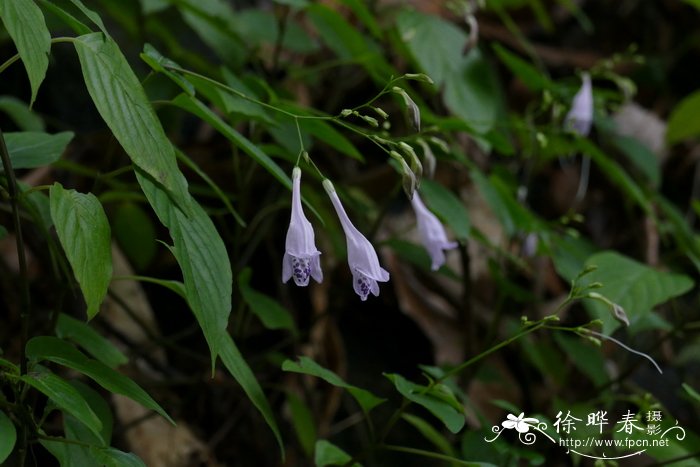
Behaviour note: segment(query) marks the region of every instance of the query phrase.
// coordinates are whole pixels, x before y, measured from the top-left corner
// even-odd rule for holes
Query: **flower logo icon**
[[[533,418],[524,418],[524,412],[517,417],[513,414],[507,414],[507,420],[502,421],[502,426],[507,429],[511,429],[515,428],[519,433],[527,433],[531,427],[535,426],[540,420]]]

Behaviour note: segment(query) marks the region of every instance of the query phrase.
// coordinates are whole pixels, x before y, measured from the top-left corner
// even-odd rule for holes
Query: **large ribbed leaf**
[[[166,192],[148,176],[137,170],[137,178],[147,198],[154,209],[159,219],[169,230],[174,243],[173,252],[181,268],[187,301],[203,331],[211,352],[212,366],[218,354],[222,338],[225,334],[231,307],[231,299],[233,278],[226,248],[213,223],[206,213],[194,200],[190,199],[188,209],[191,213],[189,217],[171,202]]]
[[[45,76],[48,65],[48,55],[51,45],[51,38],[41,11],[32,0],[0,0],[0,16],[7,31],[17,47],[18,53],[27,71],[31,87],[31,97],[30,106],[34,102],[39,88]]]
[[[87,88],[100,114],[133,162],[137,166],[166,188],[180,206],[188,205],[187,183],[177,167],[175,153],[138,79],[115,42],[100,32],[77,37],[75,47],[78,54]]]

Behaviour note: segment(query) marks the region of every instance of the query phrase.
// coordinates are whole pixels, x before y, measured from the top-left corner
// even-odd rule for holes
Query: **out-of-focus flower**
[[[449,250],[457,247],[457,242],[448,241],[444,227],[434,214],[428,210],[422,201],[417,191],[413,195],[411,202],[416,215],[418,230],[423,244],[431,258],[431,269],[434,271],[439,269],[445,262],[446,258],[443,250]]]
[[[302,208],[300,190],[301,169],[294,167],[292,175],[292,206],[290,223],[286,238],[286,245],[283,263],[282,279],[285,284],[292,276],[297,286],[308,286],[310,276],[320,284],[323,278],[319,257],[321,253],[316,249],[313,228],[305,216]]]
[[[375,249],[366,237],[357,230],[348,217],[330,180],[326,179],[323,183],[324,188],[328,194],[339,218],[346,237],[348,262],[353,278],[353,288],[360,297],[362,301],[366,300],[370,292],[375,296],[379,296],[379,287],[377,282],[387,282],[390,276],[388,272],[381,267]]]
[[[574,131],[583,137],[589,134],[593,119],[593,111],[594,107],[592,89],[590,77],[588,73],[583,73],[582,78],[583,82],[581,87],[573,99],[571,108],[565,118],[565,128]]]

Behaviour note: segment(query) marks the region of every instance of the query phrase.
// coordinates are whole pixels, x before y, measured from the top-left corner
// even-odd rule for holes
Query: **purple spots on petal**
[[[372,280],[356,270],[353,273],[354,288],[355,292],[359,295],[362,301],[365,301],[372,289],[370,281]]]
[[[311,271],[309,258],[301,258],[292,256],[292,264],[293,272],[292,276],[296,285],[299,286],[307,286],[309,282],[309,278]]]

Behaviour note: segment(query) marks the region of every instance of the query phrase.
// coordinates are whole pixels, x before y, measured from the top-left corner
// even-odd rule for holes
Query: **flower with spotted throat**
[[[327,178],[323,182],[324,188],[329,196],[339,218],[346,237],[348,262],[353,278],[353,290],[358,294],[362,301],[365,301],[370,293],[379,296],[379,287],[377,282],[388,282],[390,274],[380,266],[377,254],[374,248],[367,238],[355,228],[344,209],[332,183]]]
[[[286,245],[283,263],[282,279],[285,284],[292,277],[297,286],[308,286],[310,276],[318,283],[322,282],[323,276],[320,264],[320,251],[316,248],[313,228],[305,216],[302,208],[300,190],[301,169],[294,167],[292,175],[292,207],[290,223],[286,238]]]

